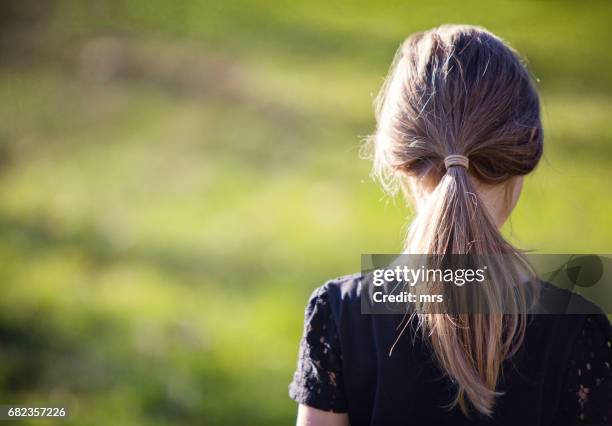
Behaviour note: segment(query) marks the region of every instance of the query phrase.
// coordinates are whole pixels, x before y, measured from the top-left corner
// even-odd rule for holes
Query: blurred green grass
[[[518,246],[548,252],[610,252],[612,237],[610,185],[612,181],[612,64],[607,41],[612,7],[606,2],[472,2],[464,3],[286,2],[109,1],[94,3],[68,1],[11,3],[2,33],[0,81],[0,273],[4,293],[0,301],[0,399],[6,403],[64,403],[74,408],[73,424],[157,424],[264,425],[292,423],[296,407],[286,395],[296,359],[304,305],[311,290],[330,277],[358,271],[361,252],[395,252],[400,246],[409,212],[402,201],[386,198],[369,178],[369,163],[357,158],[362,138],[373,131],[372,99],[381,84],[396,46],[409,33],[447,22],[479,23],[506,38],[528,58],[542,89],[546,150],[541,167],[527,179],[523,197],[505,232]]]

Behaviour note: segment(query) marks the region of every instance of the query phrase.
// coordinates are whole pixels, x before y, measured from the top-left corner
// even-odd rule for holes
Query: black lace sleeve
[[[573,425],[612,425],[612,334],[609,322],[602,316],[590,316],[586,320],[573,348],[565,390],[561,398],[559,416],[556,424]]]
[[[294,400],[302,404],[325,411],[346,412],[346,403],[344,395],[340,346],[339,340],[334,321],[329,306],[328,297],[324,286],[314,291],[306,308],[304,324],[304,331],[300,346],[298,364],[293,380],[289,387],[289,396]]]

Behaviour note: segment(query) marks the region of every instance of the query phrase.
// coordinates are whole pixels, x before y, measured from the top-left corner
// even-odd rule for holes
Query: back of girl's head
[[[445,25],[428,31],[415,34],[406,40],[398,51],[385,86],[379,95],[377,114],[378,124],[375,147],[375,171],[386,185],[392,185],[395,178],[404,173],[436,182],[444,175],[444,157],[451,154],[460,154],[469,157],[469,172],[482,183],[496,183],[518,175],[525,175],[536,167],[542,152],[542,131],[540,119],[539,98],[528,72],[517,54],[498,37],[481,28],[470,26]]]
[[[521,263],[521,253],[503,238],[492,215],[483,204],[478,189],[508,182],[514,177],[527,174],[535,168],[542,154],[543,144],[538,95],[528,72],[517,54],[498,37],[479,27],[447,25],[413,35],[404,42],[397,53],[389,75],[377,100],[377,131],[372,139],[374,151],[374,173],[388,190],[394,190],[409,178],[425,189],[427,200],[419,208],[411,225],[406,244],[408,252],[441,256],[449,254],[503,255],[505,260],[496,265],[497,274],[491,280],[493,284],[482,287],[479,294],[488,311],[506,314],[450,314],[442,303],[419,306],[419,321],[440,365],[457,387],[456,399],[452,403],[468,414],[471,406],[484,415],[492,415],[498,393],[496,389],[503,361],[514,354],[523,341],[528,294],[517,278],[519,274],[511,258]],[[445,158],[450,155],[466,156],[469,161],[461,166],[445,166]],[[428,282],[423,291],[440,288]],[[452,287],[440,290],[452,294]]]

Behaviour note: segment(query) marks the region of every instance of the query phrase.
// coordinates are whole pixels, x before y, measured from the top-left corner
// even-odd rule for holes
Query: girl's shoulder
[[[346,303],[359,302],[361,295],[364,278],[364,274],[360,273],[355,273],[348,275],[340,276],[327,281],[321,286],[317,288],[313,294],[326,294],[328,298],[332,298],[335,300],[342,301]]]
[[[315,289],[311,296],[309,303],[310,306],[323,303],[327,305],[331,317],[337,322],[346,320],[347,316],[360,316],[361,312],[361,297],[364,287],[364,276],[361,272],[348,275],[340,276],[329,280],[319,287]]]

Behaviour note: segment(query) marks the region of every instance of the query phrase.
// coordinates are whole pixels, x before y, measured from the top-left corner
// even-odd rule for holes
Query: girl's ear
[[[521,194],[524,180],[524,176],[514,176],[503,183],[503,205],[497,210],[498,216],[496,219],[500,228],[506,221],[511,214],[517,204]]]
[[[422,179],[406,174],[402,174],[399,179],[401,190],[408,205],[417,211],[418,211],[420,207],[427,199],[430,192],[424,184],[423,185]]]
[[[401,191],[407,204],[412,207],[417,208],[416,203],[417,205],[417,198],[415,194],[415,189],[414,187],[415,183],[413,182],[414,178],[407,175],[401,175],[398,179]]]
[[[508,189],[507,187],[508,201],[507,206],[508,212],[508,216],[510,215],[518,202],[521,194],[524,180],[524,176],[516,176],[508,180]]]

